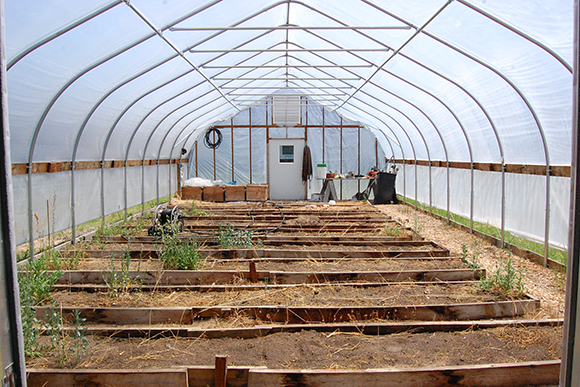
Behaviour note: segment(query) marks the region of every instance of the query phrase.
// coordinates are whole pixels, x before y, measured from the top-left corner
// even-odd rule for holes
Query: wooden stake
[[[254,283],[258,282],[258,278],[257,273],[256,266],[254,261],[250,261],[249,264],[249,270],[250,280],[253,284]]]
[[[215,372],[214,370],[215,387],[226,387],[227,371],[227,356],[222,356],[216,355],[215,360]]]

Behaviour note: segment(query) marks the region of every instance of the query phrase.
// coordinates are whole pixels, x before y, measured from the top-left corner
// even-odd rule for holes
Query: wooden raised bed
[[[228,367],[221,375],[225,376],[227,385],[231,387],[288,387],[292,386],[313,387],[332,387],[345,386],[354,387],[387,386],[412,387],[423,386],[508,387],[538,385],[556,385],[559,381],[560,361],[539,361],[531,362],[409,369],[336,370],[278,370],[259,367]],[[215,367],[199,366],[187,368],[183,367],[167,370],[106,370],[88,369],[76,370],[48,369],[32,369],[27,371],[27,385],[31,387],[114,386],[118,387],[147,386],[180,387],[204,387],[216,385],[216,376],[220,376]]]
[[[268,185],[246,185],[246,200],[250,202],[262,202],[268,200],[268,189],[269,189]]]
[[[218,202],[223,202],[224,200],[224,187],[222,186],[209,186],[207,187],[203,187],[203,201]]]
[[[202,200],[203,194],[203,187],[182,187],[182,193],[181,198],[184,200]]]
[[[244,186],[226,185],[225,187],[224,185],[225,191],[225,200],[226,202],[241,201],[245,201],[246,199],[246,187]]]
[[[484,271],[468,269],[460,263],[460,256],[450,257],[449,250],[432,242],[420,241],[369,233],[397,223],[369,206],[358,206],[356,210],[340,205],[315,211],[289,203],[276,208],[267,204],[204,203],[198,210],[212,212],[208,215],[186,219],[186,228],[202,230],[198,239],[208,270],[190,271],[171,271],[155,270],[160,242],[152,237],[108,237],[108,243],[131,243],[133,261],[148,259],[148,270],[128,272],[130,277],[142,277],[143,283],[116,298],[108,297],[109,288],[103,283],[107,270],[68,271],[62,275],[53,298],[68,321],[76,309],[86,321],[87,332],[101,346],[105,336],[115,337],[115,343],[105,349],[120,355],[133,338],[143,338],[148,342],[159,337],[212,339],[209,348],[226,348],[218,345],[220,338],[259,338],[280,340],[276,333],[281,333],[290,340],[305,340],[308,336],[293,335],[304,331],[319,334],[325,347],[328,337],[340,332],[353,335],[382,335],[406,332],[443,332],[468,331],[487,328],[561,324],[561,320],[490,320],[519,316],[537,311],[540,300],[529,298],[510,300],[478,291],[473,280],[485,275]],[[509,386],[557,383],[559,361],[510,364],[494,364],[402,370],[381,367],[389,362],[381,358],[377,362],[380,369],[365,370],[295,369],[283,361],[279,367],[289,367],[285,370],[248,367],[229,367],[226,374],[223,359],[219,367],[178,365],[172,370],[76,370],[72,371],[34,370],[29,372],[29,386],[110,385],[204,386],[223,385],[234,386],[327,386],[422,385]],[[284,214],[285,224],[275,233],[260,236],[263,245],[273,247],[217,249],[211,233],[221,223],[232,222],[240,227],[252,223],[251,228],[274,228],[282,223],[281,210]],[[127,250],[118,245],[86,251],[85,257],[97,257],[84,263],[86,268],[97,269],[101,257],[104,264],[116,262],[110,257],[121,257]],[[294,224],[302,216],[316,216],[322,225]],[[49,306],[37,307],[37,317],[42,320],[48,316]],[[187,343],[188,351],[201,351],[197,340]],[[333,367],[319,364],[321,357],[313,356],[315,368]],[[380,261],[383,266],[365,266],[367,261]],[[278,264],[302,262],[292,269]],[[420,351],[424,349],[423,336],[417,338]],[[191,240],[192,234],[183,233],[180,239]],[[548,329],[538,332],[555,339]],[[228,200],[227,188],[222,188],[223,200]],[[323,270],[320,262],[334,262]],[[527,331],[518,331],[518,337],[526,337]],[[243,363],[237,359],[236,364],[265,364],[260,362]],[[212,364],[197,359],[194,364]],[[136,288],[149,292],[130,293]],[[432,261],[423,267],[416,262]],[[550,359],[540,356],[527,359]],[[99,354],[96,364],[104,360]],[[259,265],[272,261],[269,267]]]
[[[226,318],[232,315],[238,316],[243,315],[263,321],[290,323],[336,322],[359,321],[373,319],[386,319],[431,321],[488,319],[518,316],[539,309],[539,301],[535,299],[457,304],[361,307],[296,307],[274,306],[229,306],[207,307],[174,307],[164,308],[142,307],[138,308],[78,307],[64,307],[60,308],[64,318],[72,318],[74,311],[79,310],[82,318],[85,318],[88,324],[110,324],[121,325],[144,324],[190,324],[199,319]],[[47,307],[37,307],[37,318],[44,320],[47,316]]]
[[[298,272],[276,271],[256,271],[256,281],[263,281],[267,278],[276,280],[276,284],[302,284],[355,281],[364,282],[391,282],[414,281],[465,281],[476,280],[485,275],[485,270],[481,269],[474,270],[470,269],[455,269],[453,270],[407,270],[395,272],[370,271],[364,272]],[[232,283],[240,278],[250,279],[251,273],[250,267],[247,271],[205,270],[185,271],[177,270],[155,271],[131,271],[126,274],[132,278],[139,278],[143,285],[156,285],[160,286],[175,285],[226,284]],[[83,284],[105,284],[106,272],[94,270],[92,271],[64,271],[57,283],[74,285]]]

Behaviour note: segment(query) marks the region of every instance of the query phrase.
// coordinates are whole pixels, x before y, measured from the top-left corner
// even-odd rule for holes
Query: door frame
[[[304,140],[304,146],[307,146],[306,140],[307,142],[306,136],[302,137],[270,137],[268,130],[268,134],[266,144],[266,162],[267,176],[268,191],[270,192],[271,177],[270,176],[270,140]],[[308,200],[308,184],[304,184],[304,200]],[[302,160],[301,155],[299,155],[301,161]]]

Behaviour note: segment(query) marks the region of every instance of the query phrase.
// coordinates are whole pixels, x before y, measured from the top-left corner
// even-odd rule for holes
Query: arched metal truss
[[[501,240],[504,241],[506,196],[506,163],[527,163],[545,165],[544,240],[547,258],[550,228],[552,157],[563,146],[554,133],[563,128],[546,111],[546,101],[534,93],[534,85],[513,75],[514,71],[496,58],[483,56],[484,52],[446,33],[438,21],[464,13],[499,28],[509,45],[515,39],[532,54],[541,53],[545,68],[530,66],[531,77],[554,77],[554,81],[569,81],[571,99],[571,67],[566,49],[555,44],[549,36],[507,13],[498,15],[484,2],[461,0],[391,4],[377,0],[350,0],[330,8],[319,2],[302,0],[260,1],[239,8],[232,0],[213,0],[192,9],[180,13],[162,10],[160,16],[152,12],[152,4],[146,1],[116,0],[95,5],[93,10],[48,29],[46,34],[28,41],[8,58],[8,83],[14,70],[38,71],[45,51],[62,42],[75,42],[77,31],[124,9],[136,16],[130,23],[145,26],[142,36],[114,49],[81,68],[70,68],[69,77],[47,88],[52,94],[50,98],[37,102],[35,111],[36,126],[20,126],[20,114],[11,123],[13,130],[25,132],[11,146],[29,150],[24,159],[27,165],[28,238],[32,254],[34,249],[33,163],[40,161],[71,161],[70,196],[73,239],[76,225],[76,165],[79,157],[84,160],[83,145],[90,138],[100,138],[100,201],[102,220],[106,214],[105,162],[111,158],[123,162],[125,187],[129,160],[136,154],[141,161],[141,203],[145,202],[145,159],[156,158],[156,197],[160,196],[160,160],[175,157],[176,149],[189,146],[205,128],[261,101],[281,89],[290,89],[336,112],[347,114],[382,136],[395,156],[414,161],[414,199],[418,199],[417,190],[418,161],[427,159],[429,208],[432,204],[432,188],[432,162],[441,158],[446,168],[446,211],[450,212],[450,162],[465,161],[470,164],[470,219],[472,229],[474,218],[474,163],[495,162],[501,164]],[[168,50],[150,53],[153,60],[114,82],[103,81],[104,88],[93,88],[75,129],[66,129],[66,136],[73,138],[61,154],[35,156],[42,140],[62,120],[63,108],[60,103],[107,65],[136,58],[135,49],[158,40]],[[480,78],[488,73],[496,94],[505,93],[515,118],[508,121],[502,108],[485,94],[491,92]],[[445,71],[445,60],[433,59],[439,49],[455,53],[466,74]],[[513,134],[519,131],[536,152],[532,155],[514,155]],[[164,66],[173,66],[173,72],[135,93],[127,93]],[[110,143],[120,137],[128,139],[122,155],[111,153]],[[439,85],[408,71],[414,65],[432,75]],[[233,12],[223,24],[212,16],[226,6]],[[475,139],[486,135],[493,139],[483,153]],[[367,13],[369,21],[348,13],[354,6]],[[422,5],[425,10],[411,15],[409,7]],[[17,110],[25,110],[27,101],[20,97]],[[115,110],[110,107],[120,97],[124,103]],[[159,146],[150,146],[157,135],[161,138]],[[437,87],[453,90],[452,94],[440,93]],[[478,159],[486,151],[493,160]],[[14,88],[26,87],[26,82],[15,82]],[[435,52],[430,56],[422,53],[426,47]],[[472,109],[461,103],[463,99],[471,101]],[[123,208],[128,208],[126,187]],[[462,145],[453,146],[458,134]],[[406,196],[406,179],[404,175],[403,190]],[[556,155],[559,162],[567,157]],[[10,19],[10,1],[7,15]],[[168,182],[171,191],[171,173]]]

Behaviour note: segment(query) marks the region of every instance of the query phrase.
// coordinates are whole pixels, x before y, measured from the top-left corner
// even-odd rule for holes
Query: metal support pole
[[[326,108],[322,107],[322,163],[325,163],[325,109]]]
[[[567,276],[563,349],[560,373],[560,387],[571,387],[580,385],[580,342],[576,343],[576,338],[580,333],[578,314],[580,307],[579,303],[580,255],[580,177],[579,169],[580,161],[580,143],[579,139],[580,123],[580,75],[578,71],[580,64],[580,49],[579,45],[580,29],[580,5],[575,1],[574,11],[575,23],[574,48],[573,97],[572,146],[571,175],[571,182],[568,253],[567,266]]]
[[[252,161],[252,109],[250,106],[249,111],[249,183],[252,184],[253,182]]]
[[[343,119],[341,115],[340,120],[340,172],[339,172],[342,176],[343,172],[343,129],[342,125],[343,123]],[[340,183],[340,199],[343,200],[343,182],[341,178]]]
[[[505,195],[506,187],[506,171],[505,162],[502,156],[501,187],[501,195],[502,193],[501,202],[501,248],[504,248],[505,242],[505,211],[506,199]]]
[[[473,233],[474,229],[474,215],[473,217],[474,211],[474,165],[473,160],[470,165],[470,174],[471,178],[470,189],[470,232]]]
[[[14,233],[12,184],[10,146],[10,137],[7,102],[5,41],[3,0],[0,0],[0,122],[2,135],[0,146],[0,317],[0,332],[0,380],[6,381],[8,386],[11,381],[14,386],[26,386],[26,370],[20,312],[20,304],[15,251],[15,242]]]
[[[235,181],[235,176],[234,157],[234,135],[233,120],[233,116],[231,119],[231,131],[230,129],[231,137],[231,167],[232,177],[231,181]]]
[[[76,238],[76,219],[75,212],[75,178],[74,180],[75,163],[73,159],[71,166],[71,230],[72,234],[71,238],[71,242],[74,246]],[[47,222],[49,222],[49,214],[47,214]]]

